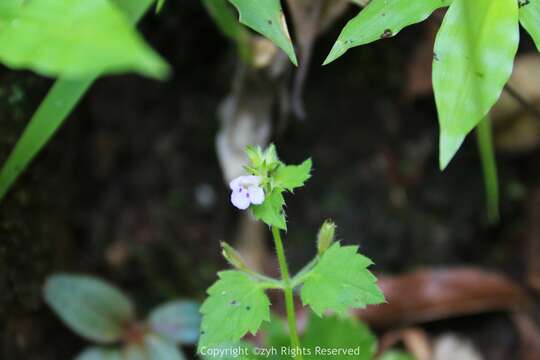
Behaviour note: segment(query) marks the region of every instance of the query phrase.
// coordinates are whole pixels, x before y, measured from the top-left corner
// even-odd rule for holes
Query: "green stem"
[[[477,125],[477,136],[479,149],[482,165],[485,185],[486,197],[486,201],[488,221],[491,223],[496,223],[499,219],[499,188],[496,162],[493,145],[491,124],[488,115]]]
[[[274,240],[281,274],[284,287],[284,292],[286,307],[287,318],[290,332],[291,344],[292,347],[299,352],[296,358],[300,360],[303,360],[297,329],[296,317],[294,304],[293,291],[290,278],[288,266],[286,261],[284,249],[279,229],[273,226],[272,227],[272,233]]]
[[[291,285],[293,289],[304,282],[306,278],[314,267],[316,266],[320,259],[319,255],[312,260],[294,276],[291,280]]]

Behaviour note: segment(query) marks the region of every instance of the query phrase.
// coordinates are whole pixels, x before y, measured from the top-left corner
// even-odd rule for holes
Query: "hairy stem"
[[[281,238],[279,229],[273,226],[272,227],[272,233],[274,240],[277,255],[284,288],[283,287],[286,306],[286,311],[290,333],[291,345],[294,349],[299,351],[296,357],[298,360],[303,360],[297,329],[296,317],[294,304],[293,289],[290,278],[289,271]]]

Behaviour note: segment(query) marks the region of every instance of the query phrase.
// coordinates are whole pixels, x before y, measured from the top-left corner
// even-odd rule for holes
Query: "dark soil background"
[[[216,108],[228,92],[236,64],[235,50],[217,31],[199,2],[170,2],[160,17],[148,16],[140,28],[148,40],[174,67],[174,75],[168,82],[158,82],[130,75],[100,79],[44,151],[37,158],[0,207],[0,359],[70,359],[87,344],[63,326],[41,300],[41,288],[47,275],[61,271],[95,274],[121,287],[136,300],[142,317],[151,307],[174,297],[202,299],[217,270],[227,267],[219,254],[219,241],[232,236],[239,213],[228,203],[228,188],[223,180],[213,144],[218,127]],[[290,118],[283,131],[272,136],[284,161],[297,162],[312,156],[315,170],[307,186],[288,200],[289,229],[286,244],[293,269],[297,269],[313,255],[315,235],[324,218],[336,220],[340,240],[360,245],[361,251],[375,261],[375,272],[391,274],[428,266],[475,265],[507,273],[519,282],[523,272],[523,241],[527,238],[529,197],[538,184],[540,151],[518,156],[499,154],[502,220],[497,226],[487,226],[483,181],[475,139],[472,135],[444,174],[437,169],[438,128],[433,96],[427,96],[406,102],[402,100],[406,63],[426,28],[422,24],[403,31],[398,37],[353,50],[332,66],[312,66],[305,90],[306,121]],[[11,71],[3,67],[0,72],[0,161],[6,158],[14,143],[52,82],[29,73]],[[487,344],[504,337],[497,347],[515,348],[515,331],[503,313],[473,318],[468,317],[444,323],[443,327],[487,336]],[[317,44],[313,62],[320,63],[351,12],[343,17]]]

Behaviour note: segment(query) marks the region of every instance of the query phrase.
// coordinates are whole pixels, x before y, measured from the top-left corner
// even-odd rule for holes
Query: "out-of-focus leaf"
[[[33,116],[21,137],[0,170],[0,202],[20,174],[47,143],[74,108],[90,86],[100,74],[96,73],[77,80],[60,79],[54,85]],[[136,23],[152,3],[154,0],[114,0],[115,4],[124,12],[132,23]]]
[[[235,42],[238,48],[238,51],[244,61],[251,62],[251,51],[249,43],[249,35],[247,30],[240,24],[232,7],[227,0],[203,0],[203,3],[216,24],[220,30],[226,37]]]
[[[201,310],[203,316],[201,330],[201,335],[198,346],[200,351],[204,347],[216,346],[238,342],[248,332],[255,334],[263,321],[270,321],[270,302],[265,292],[265,286],[244,272],[228,270],[218,273],[220,279],[208,289],[209,296],[202,305]]]
[[[151,334],[144,336],[144,341],[141,343],[136,343],[128,345],[124,350],[122,359],[127,360],[182,360],[186,359],[183,353],[172,343],[158,336]]]
[[[424,20],[435,10],[442,7],[448,6],[452,0],[372,0],[358,15],[347,23],[323,64],[328,64],[344,54],[350,48],[362,45],[381,39],[387,38],[395,35],[405,27],[420,22]]]
[[[289,33],[285,17],[281,5],[280,0],[266,0],[262,1],[244,0],[228,0],[238,9],[240,16],[240,22],[265,36],[272,41],[288,55],[293,64],[297,65],[297,60],[295,52]]]
[[[385,352],[382,356],[380,360],[415,360],[415,359],[411,354],[401,351],[392,350]]]
[[[153,331],[162,337],[175,343],[186,344],[195,344],[199,336],[201,317],[199,313],[199,305],[191,301],[175,301],[164,304],[153,310],[149,317],[148,321]]]
[[[464,0],[454,0],[445,17],[435,43],[433,69],[433,84],[440,125],[440,168],[444,169],[460,147],[466,135],[484,118],[499,96],[512,71],[513,61],[516,53],[519,40],[518,15],[518,5],[516,0],[478,0],[474,1]]]
[[[371,360],[375,354],[377,342],[375,337],[371,332],[367,326],[353,318],[339,318],[335,316],[321,318],[311,314],[307,328],[301,339],[302,347],[311,349],[311,355],[304,357],[307,359],[322,359],[326,358],[341,359]],[[318,346],[323,349],[340,349],[344,351],[350,351],[350,355],[344,354],[334,356],[316,354],[315,350]]]
[[[2,26],[0,33],[0,61],[10,67],[16,69],[31,69],[38,73],[48,76],[76,79],[97,73],[122,73],[128,71],[135,71],[141,74],[157,78],[164,78],[168,71],[168,66],[154,51],[149,48],[133,28],[122,12],[107,0],[35,0],[21,2],[17,0],[1,0],[9,5],[10,12],[3,12],[0,7],[0,19]]]
[[[235,344],[225,344],[218,346],[213,346],[209,348],[200,349],[199,355],[200,355],[202,359],[207,360],[256,360],[261,358],[253,354],[253,347],[249,344],[245,342],[240,342]]]
[[[482,165],[485,187],[486,198],[487,218],[490,223],[496,223],[499,219],[499,190],[497,168],[493,143],[491,122],[489,117],[487,117],[481,121],[477,127],[477,136],[480,156]]]
[[[536,44],[538,50],[540,51],[540,0],[519,0],[519,19],[521,24],[531,36]]]
[[[32,118],[0,172],[0,199],[2,199],[13,183],[28,164],[48,141],[49,141],[66,118],[96,78],[95,76],[82,80],[60,80],[56,82]]]
[[[156,13],[160,13],[163,8],[163,7],[165,4],[165,0],[157,0],[156,5]]]
[[[321,316],[328,309],[344,315],[351,308],[362,308],[370,304],[379,304],[385,301],[384,296],[377,285],[375,276],[368,271],[367,267],[373,264],[371,260],[359,254],[357,246],[342,246],[336,241],[322,256],[320,260],[307,276],[301,292],[302,301],[304,305],[309,305],[315,313]]]
[[[220,31],[227,37],[236,42],[241,33],[245,31],[245,29],[239,22],[233,9],[227,0],[203,0],[203,3],[211,17],[213,18]]]
[[[305,352],[304,358],[305,360],[338,359],[372,360],[375,353],[377,343],[376,339],[367,326],[355,319],[350,317],[340,318],[335,315],[321,318],[311,313],[308,320],[307,327],[300,340],[303,349],[310,350]],[[266,341],[265,346],[279,349],[289,346],[290,341],[286,324],[278,318],[274,317],[271,323],[265,323],[261,330]],[[319,354],[317,348],[322,349],[340,349],[343,351],[350,351],[350,355],[344,354],[335,355],[327,354]],[[273,360],[291,359],[291,356],[285,356],[278,351],[278,354],[268,357]]]
[[[47,303],[64,322],[68,326],[74,331],[87,339],[102,343],[110,343],[119,340],[123,334],[125,326],[134,320],[134,307],[128,298],[123,295],[119,290],[94,277],[62,274],[50,276],[44,287],[44,296]]]
[[[118,350],[110,349],[98,347],[93,347],[84,351],[77,356],[75,360],[123,360],[122,353]]]
[[[147,335],[144,342],[144,346],[148,355],[147,354],[147,359],[156,360],[183,360],[186,358],[181,351],[172,343],[168,341],[157,336],[151,335]]]

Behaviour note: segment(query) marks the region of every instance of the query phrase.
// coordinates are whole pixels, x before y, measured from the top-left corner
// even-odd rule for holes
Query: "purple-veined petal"
[[[248,208],[251,202],[250,197],[247,191],[241,191],[240,192],[241,188],[236,189],[238,190],[234,190],[231,194],[231,201],[233,205],[239,209],[244,210]]]
[[[262,188],[257,186],[250,186],[247,190],[248,193],[252,204],[254,204],[259,205],[263,203],[265,197],[264,192]]]

